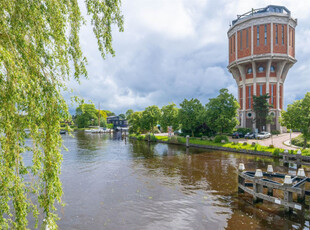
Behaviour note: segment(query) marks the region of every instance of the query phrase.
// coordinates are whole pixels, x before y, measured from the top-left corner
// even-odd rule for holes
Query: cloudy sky
[[[261,8],[270,4],[286,6],[290,10],[293,17],[298,19],[298,25],[296,29],[296,57],[298,61],[289,72],[285,85],[285,105],[303,97],[306,92],[310,90],[310,0],[304,0],[293,1],[289,0],[182,0],[122,0],[122,9],[125,20],[124,33],[119,33],[115,29],[113,46],[116,52],[116,57],[108,56],[106,60],[102,59],[97,49],[97,44],[92,32],[90,23],[81,30],[81,42],[84,53],[88,60],[88,67],[89,79],[84,79],[78,84],[72,81],[68,84],[73,90],[73,94],[83,97],[86,101],[90,100],[96,104],[100,102],[101,108],[113,111],[117,114],[124,113],[129,109],[139,111],[150,105],[156,105],[160,107],[171,102],[178,104],[185,98],[198,98],[203,104],[207,103],[209,98],[216,97],[220,88],[228,88],[236,97],[237,93],[236,83],[226,68],[228,64],[228,46],[227,31],[232,20],[238,15],[249,11],[253,8]],[[71,105],[71,113],[75,107]],[[68,92],[64,97],[69,98]]]

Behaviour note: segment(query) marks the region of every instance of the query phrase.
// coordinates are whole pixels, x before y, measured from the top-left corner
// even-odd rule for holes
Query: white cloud
[[[81,43],[89,64],[87,68],[89,73],[89,79],[81,81],[80,85],[70,82],[70,86],[74,89],[76,94],[96,103],[100,102],[102,107],[119,113],[124,112],[128,109],[140,110],[149,105],[155,104],[161,106],[172,102],[179,103],[185,98],[199,98],[204,105],[210,97],[216,97],[220,88],[227,88],[236,96],[236,84],[226,67],[228,63],[228,50],[227,31],[231,22],[236,16],[256,8],[264,7],[270,4],[285,5],[291,12],[293,17],[298,18],[298,25],[296,29],[296,56],[298,61],[289,72],[285,86],[285,105],[304,96],[310,85],[310,62],[308,58],[310,54],[310,15],[308,11],[310,7],[310,1],[270,0],[255,1],[251,0],[241,0],[237,1],[225,0],[210,1],[196,0],[123,0],[122,8],[125,20],[125,33],[119,33],[115,30],[113,34],[116,57],[102,60],[97,48],[97,44],[92,32],[90,24],[81,31]]]

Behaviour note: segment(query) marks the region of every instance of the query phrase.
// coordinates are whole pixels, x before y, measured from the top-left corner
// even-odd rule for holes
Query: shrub
[[[238,127],[237,132],[240,132],[244,134],[245,135],[247,133],[253,131],[251,129],[247,128],[239,128]]]
[[[214,142],[217,143],[221,143],[223,139],[225,142],[229,142],[229,140],[227,136],[225,135],[218,135],[214,138]]]
[[[248,143],[246,142],[244,142],[243,145],[244,146],[248,145]]]
[[[274,148],[274,145],[269,145],[269,148]]]
[[[275,156],[279,157],[280,153],[280,149],[276,148],[273,152],[272,155]]]
[[[272,136],[273,135],[277,135],[280,134],[280,131],[276,130],[275,130],[271,131]]]
[[[178,143],[178,137],[174,136],[173,136],[167,141],[170,143],[174,143],[174,144]]]
[[[304,142],[303,135],[299,135],[298,137],[292,139],[292,144],[296,146],[303,147],[304,147]],[[310,143],[308,142],[306,146],[308,148],[310,148]]]
[[[144,136],[140,135],[138,135],[135,137],[139,140],[144,140]]]
[[[294,154],[294,150],[289,150],[289,154]]]
[[[153,134],[151,134],[150,137],[150,141],[155,142],[157,142],[157,139],[155,135]]]

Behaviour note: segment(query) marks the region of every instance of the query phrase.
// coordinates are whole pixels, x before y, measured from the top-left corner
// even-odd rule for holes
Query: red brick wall
[[[276,53],[281,53],[286,54],[287,52],[287,25],[284,25],[284,44],[282,44],[282,26],[283,24],[273,24],[273,35],[274,39],[273,44],[273,52]],[[276,44],[276,25],[278,26],[278,44]]]
[[[257,63],[256,68],[256,77],[266,77],[266,64],[262,63]],[[264,69],[264,71],[263,72],[259,72],[258,70],[261,65]]]
[[[291,27],[289,27],[289,55],[293,57],[295,57],[295,32],[293,28]]]
[[[271,35],[270,37],[271,31],[271,25],[269,24],[267,24],[267,43],[265,46],[265,24],[260,24],[262,25],[257,25],[253,27],[253,50],[255,55],[260,54],[270,53],[271,51]],[[257,46],[257,27],[259,27],[259,46]]]
[[[235,45],[235,34],[233,35],[229,38],[229,63],[233,62],[234,61],[235,61],[236,48]]]
[[[250,86],[246,86],[246,99],[245,97],[246,101],[246,109],[249,109],[249,89],[251,86],[251,109],[253,109],[253,92],[254,90],[253,85],[248,85]]]
[[[269,102],[272,106],[273,104],[273,108],[276,108],[277,107],[276,102],[276,84],[270,84],[269,89],[269,97],[270,95]],[[272,96],[272,87],[273,89],[273,99]]]
[[[242,38],[241,37],[241,33],[239,30],[238,33],[238,58],[241,58],[252,55],[251,54],[251,27],[249,27],[247,28],[242,30]],[[246,41],[247,35],[247,30],[248,32],[248,48],[247,45],[247,39]],[[240,39],[242,39],[242,47],[240,45]]]

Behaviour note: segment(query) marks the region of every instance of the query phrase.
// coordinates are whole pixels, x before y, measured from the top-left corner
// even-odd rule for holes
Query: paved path
[[[269,138],[261,140],[253,140],[255,139],[250,140],[242,139],[244,138],[238,139],[241,142],[247,141],[249,143],[256,142],[261,145],[268,146],[272,144],[272,139],[273,137],[273,145],[277,148],[279,148],[291,150],[295,150],[297,148],[292,146],[292,147],[284,145],[283,142],[286,142],[290,140],[290,133],[285,133],[278,135],[274,135],[272,138]],[[301,134],[299,132],[295,132],[293,133],[292,134],[292,138],[294,138]]]

